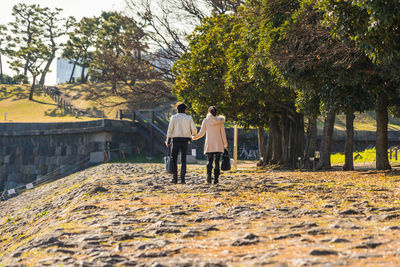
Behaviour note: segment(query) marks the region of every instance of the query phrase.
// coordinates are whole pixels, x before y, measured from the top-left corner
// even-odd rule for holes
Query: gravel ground
[[[171,183],[161,164],[104,164],[39,187],[0,203],[0,266],[244,266],[400,266],[400,202],[399,197],[400,175],[398,171],[382,172],[364,170],[353,172],[330,171],[324,172],[268,171],[255,168],[248,164],[237,170],[223,173],[218,186],[205,184],[205,166],[189,165],[186,185]]]

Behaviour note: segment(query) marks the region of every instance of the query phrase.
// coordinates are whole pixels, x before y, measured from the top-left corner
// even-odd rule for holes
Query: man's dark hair
[[[185,112],[187,108],[187,107],[183,102],[181,105],[180,103],[177,107],[178,113],[185,113]]]

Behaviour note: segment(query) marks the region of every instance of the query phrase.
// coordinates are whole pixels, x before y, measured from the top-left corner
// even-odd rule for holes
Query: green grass
[[[58,107],[56,103],[48,96],[44,94],[42,90],[36,90],[32,101],[28,100],[30,87],[29,85],[0,85],[0,122],[57,122],[78,121],[89,120],[89,118],[82,117],[78,118],[62,109]],[[7,112],[7,120],[5,120],[4,113]]]
[[[45,212],[42,212],[37,215],[38,217],[42,217],[48,213],[48,211],[43,211]]]
[[[354,152],[353,154],[354,162],[357,163],[375,162],[376,160],[376,152],[375,148],[371,148],[361,152]],[[343,153],[338,153],[336,154],[332,154],[331,157],[331,163],[336,164],[344,164],[345,160],[345,157]],[[397,160],[395,159],[394,154],[393,152],[392,156],[391,160],[389,156],[389,161],[392,162],[400,162],[400,152],[398,152],[398,156]]]

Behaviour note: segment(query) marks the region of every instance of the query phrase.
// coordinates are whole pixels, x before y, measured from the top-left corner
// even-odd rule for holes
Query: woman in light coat
[[[209,106],[207,117],[203,120],[200,132],[192,137],[194,141],[195,140],[199,139],[206,134],[206,138],[204,148],[204,153],[208,156],[207,173],[207,183],[211,183],[212,177],[213,161],[215,161],[214,170],[214,184],[218,184],[219,180],[218,180],[220,173],[220,165],[219,163],[221,154],[228,149],[227,141],[226,136],[224,125],[225,119],[223,116],[217,116],[217,108],[214,106]]]

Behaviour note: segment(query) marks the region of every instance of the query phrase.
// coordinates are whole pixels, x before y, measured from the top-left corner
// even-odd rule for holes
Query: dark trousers
[[[218,178],[220,171],[220,165],[219,160],[220,162],[220,157],[221,153],[219,152],[213,152],[211,153],[207,153],[208,158],[207,169],[207,174],[210,175],[212,174],[213,162],[215,158],[214,175]]]
[[[175,141],[175,139],[172,143],[172,153],[173,163],[172,161],[173,167],[173,171],[174,179],[175,177],[176,179],[178,170],[177,169],[177,161],[179,150],[181,153],[181,170],[180,175],[181,179],[185,177],[186,171],[186,160],[188,145],[188,141]]]

